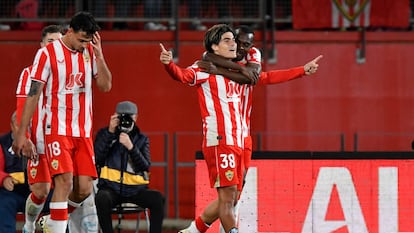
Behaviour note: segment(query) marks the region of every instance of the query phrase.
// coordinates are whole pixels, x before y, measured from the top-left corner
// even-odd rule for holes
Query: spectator
[[[109,126],[99,130],[95,139],[95,148],[96,164],[100,172],[98,186],[98,191],[95,198],[96,206],[100,225],[103,233],[112,233],[113,231],[111,214],[114,207],[121,203],[133,203],[150,210],[150,233],[161,233],[164,214],[164,198],[160,192],[148,188],[149,180],[149,171],[151,163],[150,159],[149,140],[140,130],[136,124],[137,112],[137,108],[135,104],[129,101],[124,101],[117,104],[115,113],[110,117]]]
[[[107,18],[108,16],[107,12],[108,10],[108,5],[107,0],[95,0],[88,2],[88,4],[87,9],[93,13],[96,18]],[[107,29],[107,24],[109,23],[102,21],[98,21],[98,25],[99,25],[101,29]]]
[[[19,18],[28,18],[35,19],[39,17],[38,14],[39,3],[35,0],[21,0],[16,6],[16,13]],[[43,28],[43,23],[41,22],[34,22],[30,20],[26,21],[28,22],[21,22],[20,25],[20,29],[27,30],[38,30]]]
[[[144,30],[167,30],[167,26],[150,19],[161,18],[161,6],[162,0],[144,0],[144,17],[149,20],[144,26]],[[124,0],[120,1],[114,1],[115,14],[115,18],[126,18],[131,17],[131,13],[136,9],[136,1],[130,0]],[[94,12],[97,17],[107,17],[106,13],[107,9],[108,0],[95,0],[95,8]],[[113,23],[113,29],[119,30],[123,30],[128,29],[128,23],[122,20],[118,21]]]
[[[129,17],[132,10],[130,9],[134,9],[134,2],[131,0],[124,0],[120,1],[113,1],[114,7],[114,14],[115,18],[125,18]],[[112,1],[104,0],[95,0],[94,3],[94,11],[93,11],[95,16],[101,18],[108,17],[107,10],[107,8],[108,4]],[[128,29],[128,25],[126,21],[115,21],[113,24],[113,29],[118,30],[123,30]],[[98,25],[103,26],[102,22]]]
[[[15,154],[11,148],[14,136],[17,130],[17,125],[16,114],[15,111],[12,115],[10,124],[11,128],[11,131],[0,137],[0,199],[2,203],[0,206],[1,219],[0,217],[0,232],[16,232],[16,216],[17,212],[24,212],[26,198],[30,191],[24,175],[24,159],[15,155]]]
[[[259,26],[258,22],[261,22],[263,19],[260,17],[259,12],[259,5],[260,5],[259,1],[256,1],[242,0],[241,5],[242,3],[242,16],[244,19],[251,18],[258,20],[257,22],[250,22],[248,23],[252,29],[256,29],[260,27]],[[266,6],[265,9],[268,9]],[[270,6],[271,5],[267,6],[270,7]]]
[[[162,0],[144,0],[144,17],[150,19],[160,18],[161,16],[161,6]],[[146,31],[147,30],[167,30],[167,26],[164,25],[159,22],[154,21],[150,21],[146,23],[144,27]]]
[[[125,18],[130,16],[131,10],[133,7],[133,1],[131,0],[124,0],[120,1],[118,0],[119,1],[114,1],[115,6],[115,17],[118,18]],[[123,30],[128,29],[128,25],[126,21],[116,21],[118,22],[114,22],[113,27],[114,29],[119,30]]]
[[[59,0],[58,3],[59,4],[58,11],[58,17],[65,18],[67,17],[68,11],[72,6],[72,9],[75,5],[75,1],[73,0]]]
[[[2,18],[7,18],[16,17],[15,7],[19,1],[19,0],[2,0],[0,6],[0,14]],[[3,30],[9,30],[13,27],[17,26],[12,23],[0,23],[0,31]]]
[[[201,16],[201,8],[202,10],[201,0],[189,0],[188,2],[187,0],[189,15],[189,17],[193,19],[191,23],[190,24],[190,29],[200,31],[204,31],[208,28],[206,26],[202,24],[200,20]]]
[[[215,9],[218,13],[218,19],[219,17],[221,21],[220,23],[230,24],[229,23],[231,17],[230,10],[230,1],[228,0],[213,0],[215,1],[204,1],[202,2],[203,8],[207,9],[211,4],[213,2],[214,2],[215,6]]]
[[[215,3],[216,9],[218,12],[218,17],[222,19],[227,20],[231,17],[230,10],[230,1],[228,0],[215,0]]]

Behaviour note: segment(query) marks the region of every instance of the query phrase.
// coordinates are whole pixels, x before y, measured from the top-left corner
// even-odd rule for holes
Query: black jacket
[[[148,188],[149,180],[149,169],[151,164],[150,159],[149,141],[148,137],[141,133],[138,127],[134,126],[133,130],[128,133],[133,144],[133,149],[130,151],[119,142],[119,132],[111,133],[108,130],[108,126],[99,130],[95,138],[94,147],[96,163],[99,175],[98,189],[109,188],[117,192],[122,196],[126,197],[134,195],[140,191]]]

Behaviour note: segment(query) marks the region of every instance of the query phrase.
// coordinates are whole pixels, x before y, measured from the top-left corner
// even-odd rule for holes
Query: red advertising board
[[[240,232],[305,233],[391,233],[414,232],[414,227],[412,223],[414,218],[414,166],[413,154],[408,152],[394,153],[370,153],[328,153],[321,156],[301,156],[290,158],[286,156],[274,156],[284,158],[272,159],[253,159],[249,170],[245,187],[241,196],[238,216]],[[199,216],[202,210],[208,202],[216,198],[216,191],[209,187],[206,166],[204,160],[196,159],[196,216]],[[217,221],[212,227],[211,232],[218,232],[219,225]]]

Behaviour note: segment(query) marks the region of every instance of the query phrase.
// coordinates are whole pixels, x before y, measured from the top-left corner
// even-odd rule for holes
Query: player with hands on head
[[[112,85],[112,76],[103,55],[101,42],[101,38],[98,32],[100,28],[91,14],[87,12],[77,12],[70,21],[69,28],[64,36],[59,40],[54,41],[38,51],[35,57],[31,73],[32,83],[23,110],[19,128],[13,143],[13,151],[22,151],[27,139],[25,134],[37,105],[40,95],[44,89],[46,98],[45,103],[45,125],[44,129],[46,153],[48,157],[50,171],[54,184],[54,190],[50,205],[50,218],[45,226],[50,231],[56,233],[65,233],[68,220],[68,203],[69,205],[69,212],[83,205],[90,206],[90,212],[95,211],[94,200],[92,193],[92,182],[97,176],[94,160],[92,133],[92,84],[94,80],[99,90],[106,92],[110,90]],[[93,224],[85,224],[89,227]]]

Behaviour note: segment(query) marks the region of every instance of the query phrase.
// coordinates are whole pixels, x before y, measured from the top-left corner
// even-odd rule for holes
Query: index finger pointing
[[[161,42],[160,44],[159,44],[162,51],[163,52],[167,52],[167,51]]]
[[[320,55],[314,59],[313,62],[317,63],[323,56],[324,55]]]

